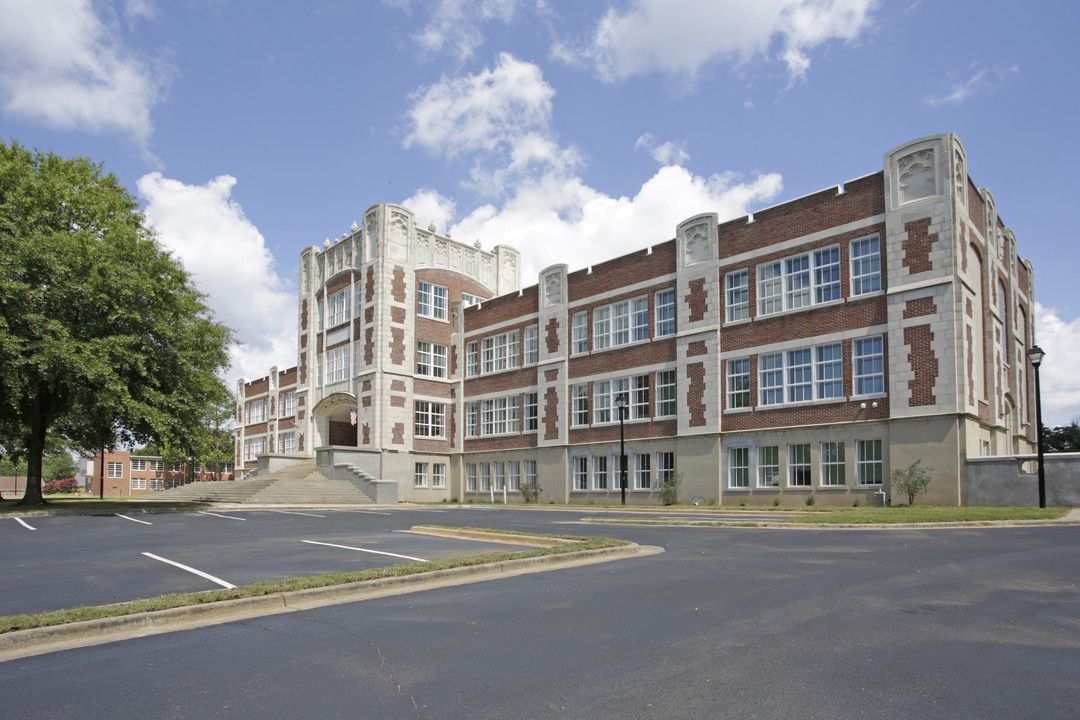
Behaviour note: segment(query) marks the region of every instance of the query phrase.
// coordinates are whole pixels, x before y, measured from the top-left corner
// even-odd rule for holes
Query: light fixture
[[[1039,508],[1046,508],[1044,460],[1043,425],[1041,417],[1041,404],[1040,367],[1046,353],[1036,344],[1027,351],[1027,357],[1035,369],[1035,387],[1037,438],[1038,486]]]

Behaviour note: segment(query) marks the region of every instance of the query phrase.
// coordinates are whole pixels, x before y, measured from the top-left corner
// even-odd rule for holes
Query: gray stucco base
[[[1015,456],[970,458],[965,462],[961,479],[962,489],[962,504],[966,506],[1038,506],[1037,455]],[[1048,507],[1063,506],[1080,507],[1080,453],[1044,454],[1046,491],[1046,503]]]

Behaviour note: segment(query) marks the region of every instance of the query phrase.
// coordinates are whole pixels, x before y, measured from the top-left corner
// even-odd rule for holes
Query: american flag
[[[355,409],[351,409],[350,412],[350,424],[354,426],[357,424],[357,413]]]

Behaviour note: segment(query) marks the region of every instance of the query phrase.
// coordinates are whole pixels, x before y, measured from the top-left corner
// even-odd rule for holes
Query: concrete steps
[[[352,483],[328,478],[317,472],[314,459],[297,462],[287,467],[253,478],[235,481],[197,482],[162,492],[146,499],[165,501],[193,501],[238,504],[314,505],[346,505],[369,504],[373,502],[371,498]]]

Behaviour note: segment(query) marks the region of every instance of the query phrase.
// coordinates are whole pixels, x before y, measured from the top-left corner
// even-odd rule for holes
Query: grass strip
[[[18,500],[7,499],[0,503],[0,515],[18,515],[39,513],[43,511],[52,513],[91,514],[106,512],[129,512],[141,510],[182,509],[203,509],[211,505],[209,503],[191,502],[164,502],[132,500],[100,500],[96,498],[72,499],[47,499],[46,504],[30,506],[19,504]]]
[[[369,581],[384,578],[399,577],[453,568],[473,566],[512,560],[555,555],[627,545],[625,541],[601,537],[551,536],[573,539],[574,543],[514,552],[487,553],[455,558],[410,563],[346,573],[337,573],[269,581],[234,588],[192,593],[163,595],[157,597],[101,606],[89,606],[46,612],[0,617],[0,634],[9,632],[181,607],[309,589]],[[535,534],[471,528],[475,531],[512,536]]]
[[[882,524],[998,521],[1017,520],[1049,520],[1062,518],[1070,508],[991,507],[899,506],[889,507],[830,508],[824,511],[810,515],[782,519],[775,522],[829,524]]]

